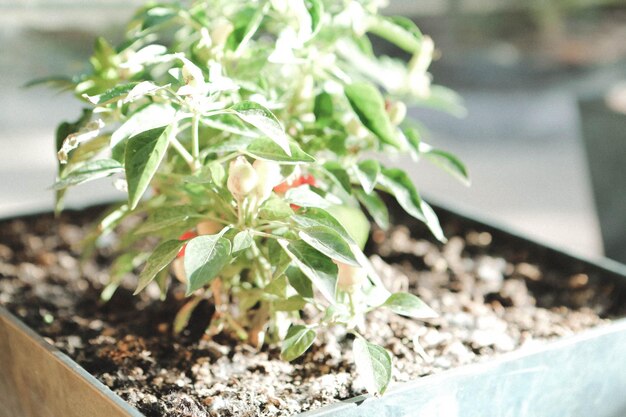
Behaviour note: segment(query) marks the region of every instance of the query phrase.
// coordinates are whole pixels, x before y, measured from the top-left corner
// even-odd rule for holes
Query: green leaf
[[[353,319],[353,314],[349,311],[349,307],[343,304],[329,305],[324,312],[323,321],[329,323],[341,323],[347,325]]]
[[[324,9],[323,4],[321,0],[305,0],[304,2],[307,9],[311,18],[311,35],[309,40],[316,36],[320,30],[322,25],[322,18],[324,15]]]
[[[361,337],[355,337],[353,344],[353,349],[354,357],[358,373],[365,385],[368,392],[374,395],[382,395],[386,390],[391,379],[392,369],[392,363],[391,356],[387,350],[377,345],[368,342]]]
[[[421,207],[422,201],[409,176],[403,171],[397,168],[381,168],[381,175],[378,182],[387,189],[395,197],[402,208],[408,213],[421,221],[425,221],[425,217]]]
[[[404,133],[406,139],[409,146],[409,150],[411,158],[415,161],[419,160],[420,154],[419,150],[421,142],[421,135],[419,131],[413,127],[405,129]]]
[[[182,306],[178,311],[174,319],[173,324],[173,331],[174,335],[180,334],[187,326],[195,308],[199,305],[203,298],[202,296],[196,296]]]
[[[254,127],[249,125],[234,114],[226,113],[222,113],[209,117],[201,118],[200,122],[205,125],[213,129],[230,133],[252,139],[262,137]]]
[[[288,190],[285,195],[285,199],[288,203],[298,205],[296,206],[304,207],[327,208],[331,206],[331,203],[316,193],[311,190],[306,186],[300,186]]]
[[[227,178],[226,171],[221,163],[215,161],[210,163],[206,167],[210,174],[212,181],[217,185],[222,187],[225,183]]]
[[[124,160],[128,189],[129,205],[133,210],[137,206],[141,198],[147,189],[161,162],[166,154],[170,135],[174,125],[148,130],[130,138],[126,147]]]
[[[153,233],[184,222],[192,218],[203,218],[192,206],[184,206],[170,206],[158,207],[151,211],[149,213],[148,219],[137,229],[136,233],[144,234],[145,233]]]
[[[247,146],[246,151],[257,159],[261,159],[280,162],[284,164],[291,164],[310,163],[315,161],[315,158],[303,151],[295,142],[291,141],[287,142],[291,153],[287,154],[275,141],[265,138],[261,138],[253,141]]]
[[[397,314],[414,318],[419,319],[434,318],[438,316],[434,311],[419,298],[412,294],[404,292],[392,294],[384,303],[382,306],[387,307]]]
[[[213,161],[202,167],[199,171],[198,171],[192,175],[186,176],[184,177],[184,181],[188,183],[197,184],[208,184],[212,183],[218,186],[223,186],[225,182],[227,177],[226,172],[222,164],[216,161]]]
[[[247,231],[242,231],[236,234],[233,240],[233,246],[232,250],[233,254],[243,251],[247,249],[252,246],[253,240],[251,234]]]
[[[291,154],[291,149],[289,139],[280,123],[274,114],[270,110],[259,104],[251,101],[242,101],[229,108],[239,117],[244,121],[255,127],[278,145],[289,157]]]
[[[259,209],[259,218],[265,220],[280,220],[285,219],[293,215],[294,212],[291,208],[287,202],[280,198],[270,198],[264,202]]]
[[[160,292],[160,301],[164,301],[166,298],[169,286],[170,278],[170,272],[166,269],[164,269],[158,273],[154,280],[157,284]]]
[[[46,87],[60,91],[67,91],[72,90],[75,86],[75,80],[69,77],[61,76],[50,76],[32,80],[28,82],[23,86],[26,88],[42,85],[46,85]]]
[[[263,290],[265,293],[273,295],[280,298],[285,298],[287,295],[287,279],[283,274],[277,278],[274,279],[263,288]]]
[[[191,240],[187,245],[184,258],[184,262],[185,272],[188,279],[188,286],[186,294],[189,295],[198,289],[210,283],[231,260],[231,241],[222,237],[228,228],[216,235],[207,235],[199,236]]]
[[[327,92],[323,92],[316,96],[314,106],[313,112],[315,116],[317,121],[327,121],[332,119],[334,115],[334,108],[333,99],[331,95]]]
[[[326,210],[315,208],[307,208],[301,210],[291,218],[302,228],[321,226],[327,227],[338,233],[352,249],[352,253],[356,255],[365,244],[369,235],[369,222],[362,213],[360,209],[347,206],[332,205]]]
[[[123,100],[123,104],[129,103],[146,96],[149,96],[158,91],[163,89],[164,87],[158,86],[150,81],[142,81],[137,84],[127,95]],[[164,121],[162,121],[161,124],[162,125]]]
[[[396,136],[396,132],[385,109],[385,102],[379,90],[374,85],[364,82],[359,82],[345,86],[345,94],[352,108],[355,112],[362,124],[383,142],[396,148],[401,148],[402,144]]]
[[[109,281],[101,293],[101,300],[108,302],[112,297],[122,281],[125,275],[133,271],[133,269],[142,263],[147,259],[148,254],[132,251],[123,253],[114,260],[109,269]]]
[[[386,230],[389,228],[389,215],[387,206],[375,192],[368,194],[361,190],[355,190],[356,197],[363,205],[369,213],[375,222],[381,229]]]
[[[401,27],[403,29],[407,32],[413,35],[415,39],[419,40],[424,36],[414,21],[404,16],[387,16],[386,19],[390,21],[397,26]]]
[[[433,163],[452,175],[463,183],[468,186],[470,185],[469,174],[464,164],[455,156],[445,151],[434,148],[425,143],[421,142],[420,145],[419,150],[421,154]]]
[[[55,137],[55,150],[58,152],[62,147],[65,140],[67,136],[80,130],[80,128],[87,124],[92,117],[93,113],[93,109],[83,109],[80,117],[77,121],[73,122],[64,122],[60,123],[56,130]],[[59,164],[59,170],[65,169],[66,165]]]
[[[117,54],[114,48],[102,37],[97,37],[95,41],[94,50],[94,55],[90,58],[90,62],[92,65],[95,73],[99,74],[103,71],[113,66],[113,62]]]
[[[357,263],[366,270],[371,281],[376,286],[384,289],[381,279],[361,249],[365,244],[369,235],[369,222],[359,209],[348,206],[331,206],[328,212],[320,209],[306,209],[301,211],[302,216],[293,216],[296,223],[303,225],[319,225],[328,227],[337,232],[343,237],[348,244]],[[347,231],[342,225],[347,225]],[[363,244],[360,246],[356,243]]]
[[[341,237],[349,243],[353,243],[353,239],[349,233],[337,219],[336,217],[326,210],[312,207],[310,208],[306,208],[299,211],[292,218],[296,224],[303,228],[322,226],[329,228],[340,234]]]
[[[241,136],[239,136],[231,139],[219,142],[213,145],[207,147],[202,150],[205,155],[213,153],[221,153],[240,152],[244,151],[247,147],[253,140],[253,138]]]
[[[139,277],[137,289],[133,294],[137,294],[143,290],[155,277],[159,272],[165,268],[174,260],[185,243],[185,241],[177,240],[170,240],[160,244],[152,253],[149,257],[144,268]]]
[[[348,243],[337,232],[330,228],[325,226],[316,226],[314,227],[309,227],[299,231],[298,236],[305,242],[330,258],[354,266],[360,266],[353,254]]]
[[[253,288],[249,290],[240,290],[237,295],[239,311],[242,312],[246,312],[257,304],[261,299],[263,292],[260,288]]]
[[[141,109],[134,113],[117,129],[111,134],[110,145],[112,148],[122,142],[126,139],[142,132],[169,124],[174,120],[175,110],[172,106],[163,104],[153,103]]]
[[[110,140],[108,135],[102,134],[86,142],[81,143],[76,149],[70,152],[68,165],[75,166],[80,163],[92,160],[107,148]],[[119,161],[112,155],[111,159]]]
[[[266,2],[262,7],[258,7],[254,13],[251,17],[244,19],[247,21],[247,25],[246,25],[240,40],[236,48],[237,52],[246,45],[249,41],[254,35],[260,27],[264,17],[268,10],[269,6],[269,2]],[[248,10],[244,10],[244,12],[247,15]]]
[[[267,254],[269,262],[272,266],[273,270],[272,274],[275,279],[283,275],[292,262],[290,257],[283,248],[281,244],[275,239],[269,239],[267,242]]]
[[[328,213],[340,223],[347,232],[351,239],[347,242],[353,244],[361,249],[364,247],[369,237],[371,224],[363,212],[360,207],[355,207],[347,205],[333,205],[327,209]]]
[[[278,240],[281,246],[300,270],[307,276],[323,295],[331,304],[335,304],[335,297],[337,282],[337,266],[327,257],[304,242],[298,241],[289,243],[283,240]]]
[[[457,117],[466,117],[467,111],[463,103],[463,99],[454,91],[446,87],[439,85],[431,85],[430,94],[427,98],[407,98],[414,104],[420,106],[431,108],[437,110],[444,111]]]
[[[413,21],[405,17],[398,16],[394,17],[376,16],[371,22],[368,28],[369,32],[377,35],[391,42],[401,48],[410,53],[415,53],[420,50],[422,34]]]
[[[65,188],[112,175],[116,173],[123,172],[124,169],[120,163],[111,159],[101,159],[87,162],[67,171],[64,171],[62,177],[53,185],[53,189],[60,190]]]
[[[444,234],[437,216],[431,206],[424,201],[422,201],[421,207],[425,217],[425,223],[428,227],[431,232],[440,242],[446,242],[447,240]]]
[[[329,177],[350,195],[352,190],[350,177],[346,171],[341,165],[341,164],[335,161],[329,161],[324,164],[324,167],[327,172]]]
[[[370,194],[374,189],[378,181],[379,176],[381,171],[380,163],[375,160],[366,160],[358,163],[356,170],[357,177],[361,184],[365,193]]]
[[[171,7],[165,7],[161,4],[156,4],[152,3],[135,16],[135,21],[139,24],[142,31],[145,31],[149,29],[156,30],[158,26],[161,26],[166,24],[178,16],[177,10]]]
[[[286,275],[288,279],[289,283],[302,297],[309,298],[313,298],[314,295],[311,281],[300,269],[296,267],[290,266],[286,271]]]
[[[283,341],[281,351],[281,356],[284,361],[291,361],[302,355],[314,342],[316,335],[315,330],[302,325],[291,325],[284,340]]]
[[[140,83],[134,82],[132,83],[124,84],[114,87],[99,95],[93,96],[84,95],[87,100],[93,104],[97,106],[101,106],[115,102],[122,99],[126,98],[133,88]]]
[[[445,242],[446,240],[436,215],[430,206],[421,199],[418,193],[408,175],[400,169],[394,168],[389,169],[385,168],[381,168],[381,176],[378,182],[392,193],[400,205],[408,214],[425,223],[436,238],[441,242]]]
[[[302,309],[306,306],[307,302],[302,296],[298,295],[294,295],[285,299],[277,300],[273,302],[273,307],[275,311],[297,311]]]
[[[115,207],[102,218],[98,226],[98,230],[99,230],[101,234],[106,234],[112,232],[117,225],[129,214],[129,208],[127,204],[123,204],[118,207]]]

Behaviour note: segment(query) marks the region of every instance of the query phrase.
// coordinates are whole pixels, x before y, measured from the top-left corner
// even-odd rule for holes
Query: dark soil
[[[164,303],[160,301],[155,287],[133,298],[134,277],[130,275],[108,304],[100,301],[100,292],[106,282],[109,260],[105,249],[79,269],[78,244],[85,233],[82,226],[93,220],[96,211],[64,214],[58,223],[47,215],[0,223],[0,303],[147,416],[287,416],[364,393],[363,385],[356,378],[351,356],[351,341],[339,327],[323,333],[311,350],[303,357],[289,364],[280,360],[277,346],[264,347],[260,352],[223,334],[209,341],[200,325],[186,330],[182,337],[172,337],[169,323],[184,301],[181,287],[174,285]],[[367,318],[366,337],[390,350],[395,355],[394,384],[470,363],[483,361],[503,353],[540,344],[609,322],[610,317],[622,315],[623,297],[596,269],[520,240],[444,214],[443,222],[449,241],[446,245],[434,244],[421,226],[399,226],[387,233],[375,229],[369,248],[372,261],[391,290],[409,290],[415,292],[441,315],[425,323],[400,317],[383,310],[371,313]],[[197,310],[195,323],[205,323],[213,308],[206,303]]]

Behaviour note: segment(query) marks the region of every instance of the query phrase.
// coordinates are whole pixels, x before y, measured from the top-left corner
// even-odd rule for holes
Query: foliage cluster
[[[459,112],[457,96],[445,87],[432,85],[428,69],[434,53],[433,43],[408,18],[380,16],[378,0],[198,0],[193,2],[151,3],[139,10],[129,26],[124,44],[114,47],[101,37],[96,43],[90,71],[65,82],[87,106],[78,123],[62,123],[57,134],[59,169],[56,187],[60,209],[66,188],[111,175],[129,199],[113,208],[100,222],[94,242],[113,232],[126,217],[139,214],[144,219],[115,242],[119,256],[112,267],[111,282],[102,296],[109,299],[125,275],[142,266],[136,292],[156,281],[165,297],[171,276],[185,283],[189,300],[176,317],[174,332],[183,330],[200,300],[210,299],[217,307],[207,332],[229,331],[254,346],[280,341],[285,361],[300,357],[313,343],[320,326],[344,325],[353,336],[356,366],[371,393],[384,393],[391,376],[391,356],[386,350],[365,340],[360,333],[366,312],[385,307],[397,313],[423,320],[435,313],[413,294],[388,292],[362,251],[370,229],[366,213],[384,230],[389,224],[389,213],[378,192],[390,193],[409,214],[424,222],[439,240],[445,239],[433,210],[422,200],[406,172],[384,166],[377,157],[384,153],[409,153],[414,159],[427,158],[465,181],[468,173],[456,158],[421,141],[419,127],[405,120],[406,102]],[[408,62],[374,54],[369,36],[376,36],[394,44],[411,55]],[[302,311],[316,311],[317,321],[303,320]]]

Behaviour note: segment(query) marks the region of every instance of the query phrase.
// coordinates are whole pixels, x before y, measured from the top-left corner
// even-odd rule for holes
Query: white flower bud
[[[256,192],[259,202],[266,200],[270,195],[274,187],[282,182],[282,178],[280,166],[278,163],[271,161],[267,161],[259,159],[253,163],[253,167],[258,177],[258,183],[256,187]]]
[[[209,220],[199,222],[196,227],[197,229],[198,235],[213,235],[219,233],[225,226],[215,221]]]
[[[396,102],[391,102],[387,110],[388,115],[390,120],[392,124],[396,126],[401,124],[404,120],[407,114],[407,110],[406,106],[403,102],[399,101],[394,101]]]
[[[360,267],[356,267],[337,261],[332,261],[337,265],[338,269],[338,279],[337,286],[339,290],[347,292],[352,292],[358,288],[364,282],[367,277],[367,273],[364,269]]]
[[[227,186],[229,190],[236,199],[241,199],[250,193],[256,186],[258,182],[258,176],[255,170],[245,157],[239,156],[229,164],[229,175],[227,183]]]

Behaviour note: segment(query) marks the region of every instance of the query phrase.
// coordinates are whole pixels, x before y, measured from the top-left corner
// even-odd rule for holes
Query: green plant
[[[67,187],[112,175],[128,195],[128,201],[113,208],[101,221],[94,238],[111,233],[129,215],[139,215],[142,221],[120,233],[116,248],[120,255],[112,266],[111,282],[102,295],[109,299],[124,274],[145,263],[138,280],[137,293],[155,280],[165,297],[171,273],[186,285],[189,302],[178,312],[173,331],[181,332],[200,300],[211,298],[217,309],[207,332],[231,331],[254,346],[281,341],[283,359],[294,360],[310,347],[320,326],[345,325],[353,335],[356,364],[371,393],[384,393],[391,376],[391,357],[384,348],[371,344],[358,333],[365,313],[380,306],[417,319],[436,314],[412,293],[388,293],[362,250],[370,228],[361,206],[381,228],[388,228],[388,212],[377,191],[391,193],[408,213],[426,223],[437,239],[445,240],[434,212],[421,198],[405,172],[384,166],[372,156],[379,152],[403,152],[429,159],[466,181],[467,171],[455,157],[421,142],[418,129],[405,120],[406,108],[402,101],[459,111],[456,97],[450,90],[431,84],[428,72],[434,45],[409,19],[379,16],[375,0],[200,0],[193,2],[151,4],[139,10],[129,26],[125,43],[115,48],[98,38],[89,71],[65,83],[89,105],[78,122],[59,126],[57,137],[59,172],[56,184],[59,210]],[[391,41],[411,55],[408,66],[400,60],[375,56],[366,33]],[[299,312],[305,308],[317,311],[314,321],[303,322]]]

